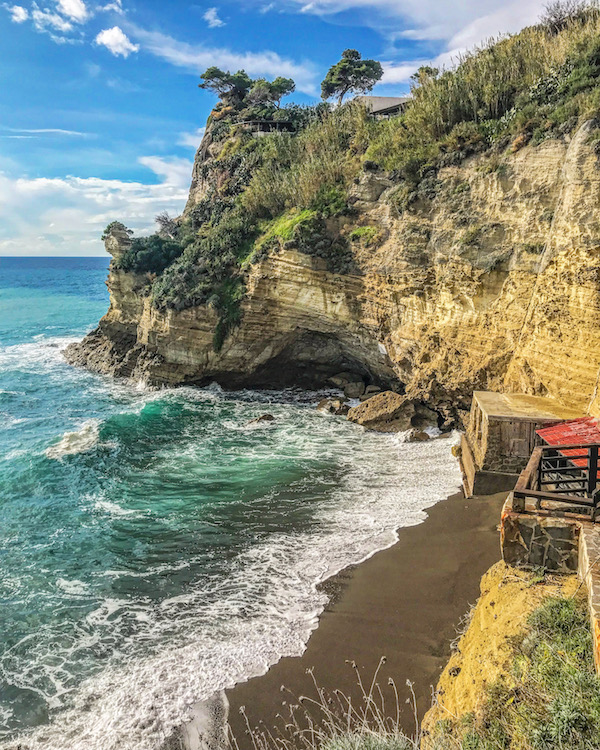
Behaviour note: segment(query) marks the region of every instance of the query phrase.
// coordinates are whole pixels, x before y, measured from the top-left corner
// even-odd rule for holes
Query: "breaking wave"
[[[99,420],[87,420],[78,431],[66,432],[58,443],[49,447],[45,450],[45,454],[49,459],[60,460],[66,456],[85,452],[90,450],[97,445],[99,437],[99,428],[100,424]]]

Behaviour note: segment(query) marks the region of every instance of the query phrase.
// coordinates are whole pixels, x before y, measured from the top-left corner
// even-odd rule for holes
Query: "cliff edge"
[[[425,76],[404,116],[384,123],[373,122],[364,108],[350,104],[334,112],[306,114],[296,133],[258,134],[228,111],[214,112],[196,157],[189,200],[171,235],[159,234],[153,246],[135,244],[121,225],[109,227],[105,243],[113,258],[109,275],[110,309],[95,331],[67,351],[68,361],[97,371],[159,384],[204,384],[215,380],[227,387],[300,385],[321,386],[337,373],[350,371],[370,384],[392,389],[435,406],[450,423],[467,407],[474,389],[494,389],[550,396],[581,411],[600,414],[597,388],[600,372],[600,175],[595,97],[600,74],[599,19],[594,15],[556,34],[535,26],[467,59],[455,72]],[[482,91],[469,90],[463,109],[478,95],[481,101],[477,113],[448,115],[463,102],[437,103],[449,80],[458,83],[469,74]],[[493,54],[497,73],[505,63],[515,79],[511,95],[491,99],[485,87],[488,54]],[[579,65],[589,72],[583,95]],[[520,54],[526,73],[512,71]],[[446,119],[432,116],[434,103]]]

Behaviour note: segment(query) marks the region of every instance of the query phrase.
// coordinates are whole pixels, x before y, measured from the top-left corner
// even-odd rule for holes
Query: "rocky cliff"
[[[600,173],[595,145],[596,123],[588,120],[570,135],[498,154],[480,154],[439,171],[431,195],[398,209],[397,188],[389,175],[371,165],[356,179],[350,193],[354,216],[328,220],[328,232],[350,240],[356,268],[350,273],[331,273],[323,260],[283,244],[247,267],[240,323],[231,330],[219,352],[212,346],[217,314],[210,304],[179,310],[160,310],[152,305],[148,287],[151,276],[121,271],[116,261],[128,247],[129,237],[118,230],[109,233],[106,250],[114,256],[109,275],[110,308],[96,330],[66,353],[70,361],[103,372],[159,384],[205,383],[215,380],[226,386],[319,385],[339,371],[352,371],[369,383],[387,386],[432,404],[449,417],[467,406],[473,389],[506,389],[551,396],[584,411],[600,414],[598,391],[600,360]],[[210,139],[198,150],[187,212],[207,195],[206,163],[212,159]]]

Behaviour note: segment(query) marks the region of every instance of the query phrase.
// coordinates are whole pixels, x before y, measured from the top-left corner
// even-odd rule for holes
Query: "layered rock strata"
[[[149,301],[147,277],[118,271],[113,263],[109,276],[110,308],[97,330],[67,352],[69,360],[101,372],[166,384],[219,382],[226,386],[320,385],[337,372],[350,371],[365,383],[386,387],[435,406],[449,418],[468,406],[473,389],[495,389],[547,395],[582,411],[600,415],[600,170],[591,136],[596,124],[588,121],[571,139],[549,140],[503,157],[478,156],[439,172],[434,199],[422,199],[405,210],[395,209],[395,185],[382,172],[364,172],[351,196],[359,215],[329,228],[346,236],[358,225],[377,228],[379,240],[375,246],[353,243],[359,273],[332,274],[319,259],[288,249],[275,252],[251,266],[247,278],[240,325],[231,332],[219,353],[212,348],[217,315],[208,305],[176,312],[155,310]],[[206,194],[202,166],[210,157],[211,143],[204,143],[198,152],[188,210]],[[106,248],[117,257],[126,238],[110,237]]]

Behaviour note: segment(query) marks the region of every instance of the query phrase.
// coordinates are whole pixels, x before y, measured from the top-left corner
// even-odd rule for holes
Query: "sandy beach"
[[[419,719],[430,706],[432,689],[449,657],[451,641],[461,618],[478,597],[480,577],[500,556],[497,526],[505,494],[465,499],[461,492],[429,509],[427,521],[417,526],[400,529],[398,542],[358,566],[346,570],[325,584],[331,595],[330,602],[301,657],[283,658],[264,675],[238,685],[226,693],[230,703],[229,724],[241,748],[249,747],[245,722],[239,710],[242,705],[252,727],[263,721],[267,728],[279,723],[277,714],[288,715],[286,704],[294,701],[282,685],[294,695],[316,696],[309,669],[313,669],[319,685],[329,691],[338,689],[357,698],[356,676],[348,660],[356,662],[365,680],[370,680],[382,656],[387,658],[379,680],[383,686],[391,676],[399,688],[401,707],[401,725],[411,736],[415,730],[414,710],[404,701],[411,696],[406,680],[413,682]]]

